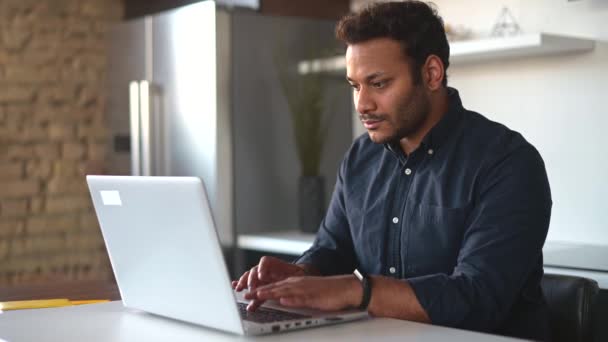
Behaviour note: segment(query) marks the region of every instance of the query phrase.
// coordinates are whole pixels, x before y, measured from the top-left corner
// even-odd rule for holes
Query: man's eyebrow
[[[386,74],[383,72],[375,72],[365,77],[366,82],[370,82],[375,79]],[[350,77],[346,76],[346,80],[349,82],[354,82]]]

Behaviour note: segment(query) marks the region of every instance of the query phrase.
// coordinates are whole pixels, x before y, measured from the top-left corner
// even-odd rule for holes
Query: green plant
[[[324,95],[325,91],[322,77],[318,74],[311,73],[307,74],[290,73],[284,58],[277,60],[280,82],[289,107],[292,119],[292,125],[298,157],[300,162],[302,176],[318,176],[320,172],[320,165],[327,133],[328,123],[324,113]]]

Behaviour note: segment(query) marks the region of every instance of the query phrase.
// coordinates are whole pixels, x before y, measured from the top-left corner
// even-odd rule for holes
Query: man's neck
[[[417,149],[424,138],[428,133],[442,118],[448,110],[449,103],[447,89],[445,86],[441,91],[434,95],[435,97],[431,99],[431,110],[425,121],[419,129],[412,134],[401,139],[399,143],[402,149],[407,156]]]

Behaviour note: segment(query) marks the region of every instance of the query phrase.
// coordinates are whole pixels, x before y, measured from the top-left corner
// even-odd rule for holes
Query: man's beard
[[[411,136],[421,128],[428,117],[430,113],[430,101],[424,91],[423,86],[416,86],[414,91],[411,97],[399,106],[398,111],[398,118],[397,133],[395,137],[396,140]]]
[[[426,95],[423,87],[422,85],[416,86],[410,96],[406,98],[397,106],[396,111],[397,115],[392,124],[396,129],[394,134],[374,142],[379,144],[390,143],[398,143],[401,139],[412,136],[415,133],[422,127],[430,112],[430,101]]]

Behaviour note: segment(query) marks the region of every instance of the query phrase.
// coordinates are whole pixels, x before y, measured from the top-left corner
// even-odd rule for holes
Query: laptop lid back
[[[189,177],[91,176],[87,176],[88,185],[124,305],[156,314],[235,333],[243,334],[243,329],[207,198],[202,182],[199,178]]]

